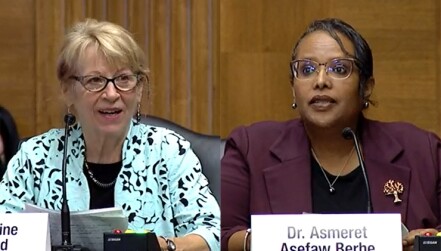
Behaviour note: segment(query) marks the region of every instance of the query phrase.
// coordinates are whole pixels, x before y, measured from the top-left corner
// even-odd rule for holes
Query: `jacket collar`
[[[392,213],[401,213],[402,221],[406,222],[407,215],[406,211],[408,207],[411,172],[410,167],[400,164],[398,160],[402,159],[404,148],[402,144],[395,139],[396,135],[391,136],[390,132],[385,129],[386,127],[384,123],[364,119],[361,125],[361,143],[365,160],[365,165],[370,187],[372,204],[373,203],[373,212]],[[398,196],[401,202],[395,204],[393,195],[386,195],[385,186],[389,180],[396,184],[400,183],[405,190]]]
[[[277,158],[282,162],[292,160],[309,154],[309,147],[304,146],[310,146],[309,140],[307,137],[303,124],[300,120],[293,120],[286,123],[280,135],[274,142],[270,148],[270,152]]]
[[[310,145],[303,124],[300,120],[293,120],[286,123],[285,127],[270,148],[271,154],[281,162],[264,169],[264,175],[271,207],[273,213],[293,213],[312,212],[311,173],[311,165],[310,161],[311,157],[309,149]],[[405,220],[408,197],[408,190],[410,182],[410,168],[396,164],[395,161],[400,157],[404,147],[390,135],[379,122],[366,119],[362,117],[360,120],[360,142],[363,154],[365,158],[365,165],[368,177],[371,193],[371,199],[373,206],[374,212],[400,212]],[[400,195],[401,203],[394,203],[393,196],[386,196],[384,191],[384,186],[388,180],[399,182],[404,186],[404,192]]]
[[[67,174],[76,177],[83,177],[82,173],[83,171],[83,166],[85,158],[86,148],[82,128],[80,123],[76,123],[70,128],[69,133],[69,142],[67,160],[69,167],[67,170]],[[130,140],[131,138],[135,139],[134,135],[139,135],[141,128],[136,124],[133,119],[130,123],[129,130],[123,144],[122,151],[122,162],[123,166],[127,165],[132,160],[127,158],[127,151],[133,151],[133,148],[130,147]],[[61,163],[62,159],[62,155],[57,154],[61,158],[57,160],[53,163]],[[59,150],[55,149],[53,150],[57,151]]]

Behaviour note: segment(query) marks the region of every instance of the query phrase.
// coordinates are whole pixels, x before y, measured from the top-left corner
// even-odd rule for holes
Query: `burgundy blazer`
[[[221,204],[222,250],[226,250],[229,237],[236,231],[250,228],[250,214],[300,214],[306,212],[312,212],[310,144],[301,121],[297,119],[284,122],[260,122],[247,127],[239,127],[232,132],[226,143],[225,154],[221,162]],[[435,134],[419,129],[411,124],[398,122],[388,123],[374,121],[362,118],[360,124],[361,132],[360,137],[371,193],[373,213],[400,213],[404,224],[410,229],[425,228],[439,228],[441,216],[441,162],[441,141]],[[394,195],[384,195],[384,186],[389,179],[403,184],[403,192],[399,196],[401,203],[394,203]]]

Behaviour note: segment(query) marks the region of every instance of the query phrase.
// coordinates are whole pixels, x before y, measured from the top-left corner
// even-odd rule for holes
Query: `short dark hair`
[[[0,105],[0,134],[3,141],[5,158],[5,163],[0,163],[0,179],[1,179],[6,169],[7,164],[12,157],[14,156],[18,149],[19,141],[20,141],[19,136],[14,118],[8,110]]]
[[[347,37],[352,43],[355,49],[355,55],[350,55],[355,57],[355,63],[360,71],[359,94],[362,99],[369,98],[364,96],[364,92],[366,83],[373,75],[373,59],[371,50],[367,42],[360,33],[355,30],[352,26],[342,20],[334,18],[326,18],[328,19],[317,20],[313,21],[307,28],[305,32],[301,36],[294,47],[292,52],[292,56],[291,60],[296,60],[297,49],[300,43],[307,35],[316,31],[326,31],[330,36],[336,40],[343,52],[349,55],[338,35],[339,33]],[[292,72],[290,69],[290,79],[292,84],[294,76]],[[365,101],[371,102],[369,99]]]

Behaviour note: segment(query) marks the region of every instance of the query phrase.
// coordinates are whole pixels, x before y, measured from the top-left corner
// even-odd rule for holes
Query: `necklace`
[[[90,169],[88,165],[86,160],[85,159],[84,164],[87,170],[87,172],[89,176],[93,182],[93,183],[102,188],[108,188],[114,185],[116,181],[116,179],[109,183],[103,183],[97,180],[94,176],[94,175]]]
[[[329,186],[329,191],[331,194],[335,192],[334,184],[335,184],[338,179],[341,175],[343,171],[346,167],[354,151],[354,147],[353,146],[343,166],[339,171],[339,172],[335,178],[331,183],[326,173],[312,147],[311,148],[311,152],[314,158],[317,162],[327,182]]]

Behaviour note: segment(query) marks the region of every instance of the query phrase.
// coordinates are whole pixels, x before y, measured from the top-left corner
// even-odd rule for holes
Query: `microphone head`
[[[73,114],[69,113],[65,115],[64,118],[64,122],[69,126],[74,124],[76,120],[76,118]]]
[[[346,127],[342,130],[342,134],[343,138],[348,139],[346,140],[352,139],[354,133],[352,129],[350,127]]]

